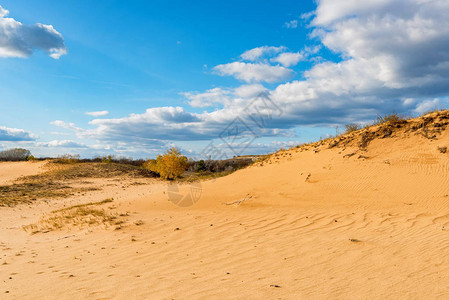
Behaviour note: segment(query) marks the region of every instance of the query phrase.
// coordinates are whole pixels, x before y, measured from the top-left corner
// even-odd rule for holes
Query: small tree
[[[0,160],[9,161],[23,161],[27,159],[31,154],[32,153],[28,150],[20,148],[15,148],[13,149],[6,150],[0,152]]]
[[[204,160],[201,160],[197,162],[196,168],[196,172],[206,171],[206,165]]]
[[[159,155],[156,160],[152,159],[148,160],[143,166],[153,172],[159,173],[162,178],[169,179],[174,179],[178,177],[186,170],[188,166],[187,157],[183,156],[178,148],[172,147],[166,151],[163,155]]]

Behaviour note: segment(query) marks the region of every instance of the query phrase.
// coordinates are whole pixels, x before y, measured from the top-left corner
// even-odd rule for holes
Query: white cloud
[[[109,111],[105,110],[101,111],[97,111],[87,112],[84,114],[91,116],[97,117],[102,116],[107,116],[109,113]]]
[[[229,90],[225,90],[220,88],[214,88],[202,93],[188,92],[181,94],[190,100],[189,105],[193,107],[209,107],[218,104],[226,105],[231,100],[229,96],[230,92]]]
[[[321,0],[311,22],[314,29],[313,36],[324,46],[342,57],[335,62],[309,59],[320,50],[320,46],[306,47],[298,53],[313,63],[312,67],[304,72],[303,79],[280,84],[271,91],[263,87],[260,82],[276,82],[290,78],[294,72],[286,67],[269,65],[269,59],[282,53],[288,53],[286,49],[274,50],[266,46],[253,49],[241,57],[252,62],[240,61],[216,66],[214,69],[218,74],[232,76],[243,81],[257,83],[236,88],[215,88],[202,93],[184,93],[193,107],[212,107],[217,109],[212,112],[192,113],[182,107],[166,107],[152,108],[141,114],[136,114],[116,119],[97,119],[90,122],[94,129],[80,129],[73,124],[60,121],[54,124],[75,131],[78,135],[109,143],[140,143],[148,145],[157,145],[163,141],[180,141],[207,140],[216,138],[236,120],[241,120],[246,124],[251,124],[250,113],[257,113],[259,118],[264,118],[264,127],[250,126],[259,136],[270,136],[282,134],[294,127],[305,125],[331,125],[372,120],[378,113],[409,113],[424,112],[449,102],[446,98],[449,93],[449,1],[395,0],[363,1],[343,0]],[[261,106],[248,107],[260,93],[279,108],[277,115],[268,109],[257,109]]]
[[[271,59],[272,62],[277,62],[281,64],[286,67],[288,67],[296,65],[299,61],[303,59],[303,57],[299,52],[295,53],[289,52],[285,52],[280,54],[276,57]]]
[[[76,131],[82,131],[82,129],[77,127],[76,127],[74,123],[67,123],[63,121],[59,120],[55,120],[55,121],[50,122],[50,124],[55,126],[71,130]]]
[[[87,148],[87,146],[83,144],[70,140],[52,140],[54,141],[46,142],[40,142],[36,144],[37,146],[44,147],[51,147],[70,148]]]
[[[340,19],[353,16],[353,17],[357,17],[369,15],[386,14],[389,12],[395,13],[408,12],[407,3],[414,2],[420,2],[424,3],[426,1],[388,0],[369,0],[365,1],[351,0],[320,0],[315,14],[315,18],[312,24],[316,26],[318,25],[323,26],[329,25]]]
[[[3,17],[7,16],[9,13],[9,11],[5,9],[0,6],[0,18]]]
[[[278,47],[270,46],[261,46],[263,47],[259,47],[248,50],[241,54],[241,58],[244,60],[251,61],[256,61],[263,57],[264,56],[271,56],[284,51],[286,50],[286,47],[282,46]]]
[[[341,122],[369,118],[377,113],[384,113],[393,111],[410,113],[428,110],[437,105],[437,101],[427,99],[449,94],[449,25],[449,3],[445,1],[395,1],[391,0],[371,1],[321,0],[312,23],[315,27],[313,35],[321,40],[324,46],[337,53],[341,53],[343,60],[339,62],[324,61],[316,64],[304,73],[306,79],[279,85],[272,93],[273,98],[280,103],[289,105],[289,111],[304,122]],[[320,48],[305,48],[304,53],[316,53]],[[410,106],[418,102],[416,109]]]
[[[13,142],[24,141],[32,141],[36,139],[38,137],[30,132],[29,132],[22,129],[13,128],[9,128],[4,126],[0,126],[0,141],[9,141]]]
[[[418,104],[416,108],[415,109],[416,112],[422,114],[430,111],[436,109],[438,109],[440,105],[440,100],[436,98],[437,99],[430,100],[426,100]]]
[[[250,99],[256,97],[262,93],[266,92],[267,90],[263,85],[259,84],[251,84],[247,85],[243,85],[233,89],[216,88],[208,90],[202,93],[198,92],[188,92],[181,94],[190,100],[188,104],[192,107],[215,107],[219,106],[226,107],[232,107],[230,106],[238,107],[247,102],[245,99]]]
[[[216,138],[221,134],[225,134],[226,127],[238,118],[245,121],[246,125],[240,123],[241,127],[252,126],[250,134],[255,134],[269,136],[282,134],[281,129],[271,128],[267,122],[267,127],[262,128],[253,120],[254,115],[259,123],[258,114],[262,114],[264,119],[269,115],[267,120],[279,115],[279,108],[275,107],[275,112],[269,111],[264,102],[266,95],[260,98],[245,99],[236,97],[229,106],[212,112],[194,113],[187,112],[181,107],[167,107],[151,108],[140,114],[132,114],[126,117],[114,119],[95,119],[88,123],[96,127],[92,129],[80,129],[73,124],[69,125],[63,122],[53,122],[53,124],[72,129],[79,138],[96,140],[104,142],[117,144],[119,142],[128,145],[135,143],[142,145],[156,146],[165,145],[170,141],[184,141],[207,140]],[[263,89],[257,86],[252,86],[231,92],[250,95],[250,89],[254,94],[257,89]],[[241,109],[243,105],[247,105],[245,109]]]
[[[215,73],[224,76],[232,76],[239,80],[242,80],[250,83],[263,82],[272,83],[284,81],[291,79],[294,76],[295,72],[287,67],[296,65],[300,60],[308,58],[310,55],[314,54],[315,48],[309,48],[307,47],[299,53],[287,52],[288,49],[284,46],[275,47],[273,46],[262,46],[245,51],[240,57],[243,61],[239,61],[225,64],[221,64],[214,67]]]
[[[448,80],[449,62],[448,52],[449,28],[449,20],[447,16],[449,9],[449,1],[391,1],[333,1],[325,0],[320,2],[316,17],[313,22],[318,28],[314,33],[321,38],[324,45],[332,50],[343,54],[347,60],[353,60],[362,67],[366,65],[375,65],[379,72],[377,77],[389,88],[404,88],[423,85],[435,84],[442,80]]]
[[[306,45],[303,50],[300,51],[302,52],[283,52],[277,55],[277,56],[270,59],[271,62],[276,62],[281,64],[285,67],[289,67],[294,66],[300,61],[311,60],[313,60],[313,56],[319,52],[321,48],[321,45],[316,45],[310,46]]]
[[[204,116],[197,114],[187,112],[181,107],[160,107],[147,109],[145,113],[141,114],[132,114],[127,117],[116,119],[94,119],[88,123],[98,126],[93,130],[86,130],[77,133],[81,136],[89,138],[99,138],[114,141],[120,140],[123,141],[128,141],[136,139],[140,139],[143,143],[157,143],[157,140],[167,140],[174,137],[188,136],[189,132],[193,132],[197,129],[198,125],[202,123]],[[185,133],[179,131],[184,129]],[[205,134],[208,129],[204,129]]]
[[[292,77],[294,73],[293,71],[284,67],[280,66],[273,66],[266,64],[251,63],[237,62],[232,63],[224,64],[214,67],[214,69],[219,75],[226,76],[233,76],[237,79],[242,80],[248,82],[265,82],[272,83],[286,80]]]
[[[0,6],[0,57],[28,57],[37,49],[45,52],[54,59],[59,59],[59,57],[67,53],[67,49],[64,43],[64,39],[60,33],[54,29],[52,25],[37,24],[31,25],[25,25],[17,21],[12,18],[8,18],[9,11]]]
[[[258,96],[262,93],[266,92],[267,90],[263,85],[259,84],[253,84],[249,85],[243,85],[239,87],[234,89],[234,95],[238,97],[245,98],[253,98]]]
[[[298,26],[298,20],[291,20],[291,21],[284,23],[284,26],[288,28],[297,28]]]

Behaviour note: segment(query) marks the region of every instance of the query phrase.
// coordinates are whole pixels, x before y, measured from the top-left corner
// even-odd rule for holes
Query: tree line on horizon
[[[178,147],[171,147],[165,153],[158,155],[156,159],[134,159],[109,155],[101,157],[96,157],[91,159],[87,158],[82,158],[78,155],[67,154],[54,158],[35,158],[28,149],[17,148],[0,151],[0,161],[23,161],[46,160],[50,160],[55,163],[65,164],[86,163],[124,164],[147,169],[164,179],[171,180],[181,177],[183,173],[188,172],[203,175],[226,172],[232,172],[250,165],[253,161],[252,157],[242,158],[234,158],[223,160],[196,160],[190,159],[183,155]]]

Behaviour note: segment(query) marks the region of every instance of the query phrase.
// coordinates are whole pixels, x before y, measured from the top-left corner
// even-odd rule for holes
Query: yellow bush
[[[112,163],[113,161],[113,157],[110,155],[102,157],[102,163]]]
[[[144,163],[144,167],[154,172],[159,173],[162,178],[167,179],[174,179],[178,177],[187,169],[188,165],[187,161],[187,157],[183,156],[178,148],[172,147],[166,151],[163,155],[159,155],[156,160],[151,159]]]
[[[28,161],[35,161],[39,159],[33,156],[34,155],[30,155],[25,159]]]
[[[71,164],[78,163],[80,159],[80,157],[81,156],[77,155],[66,154],[59,157],[59,158],[55,160],[55,162],[60,163],[67,164]]]

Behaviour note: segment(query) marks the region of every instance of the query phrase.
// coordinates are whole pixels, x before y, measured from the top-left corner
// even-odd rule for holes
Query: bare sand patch
[[[37,162],[33,161],[31,162],[0,162],[0,185],[4,185],[10,183],[11,183],[17,179],[22,176],[26,176],[39,174],[39,173],[44,171],[43,166],[47,163],[43,161]]]

